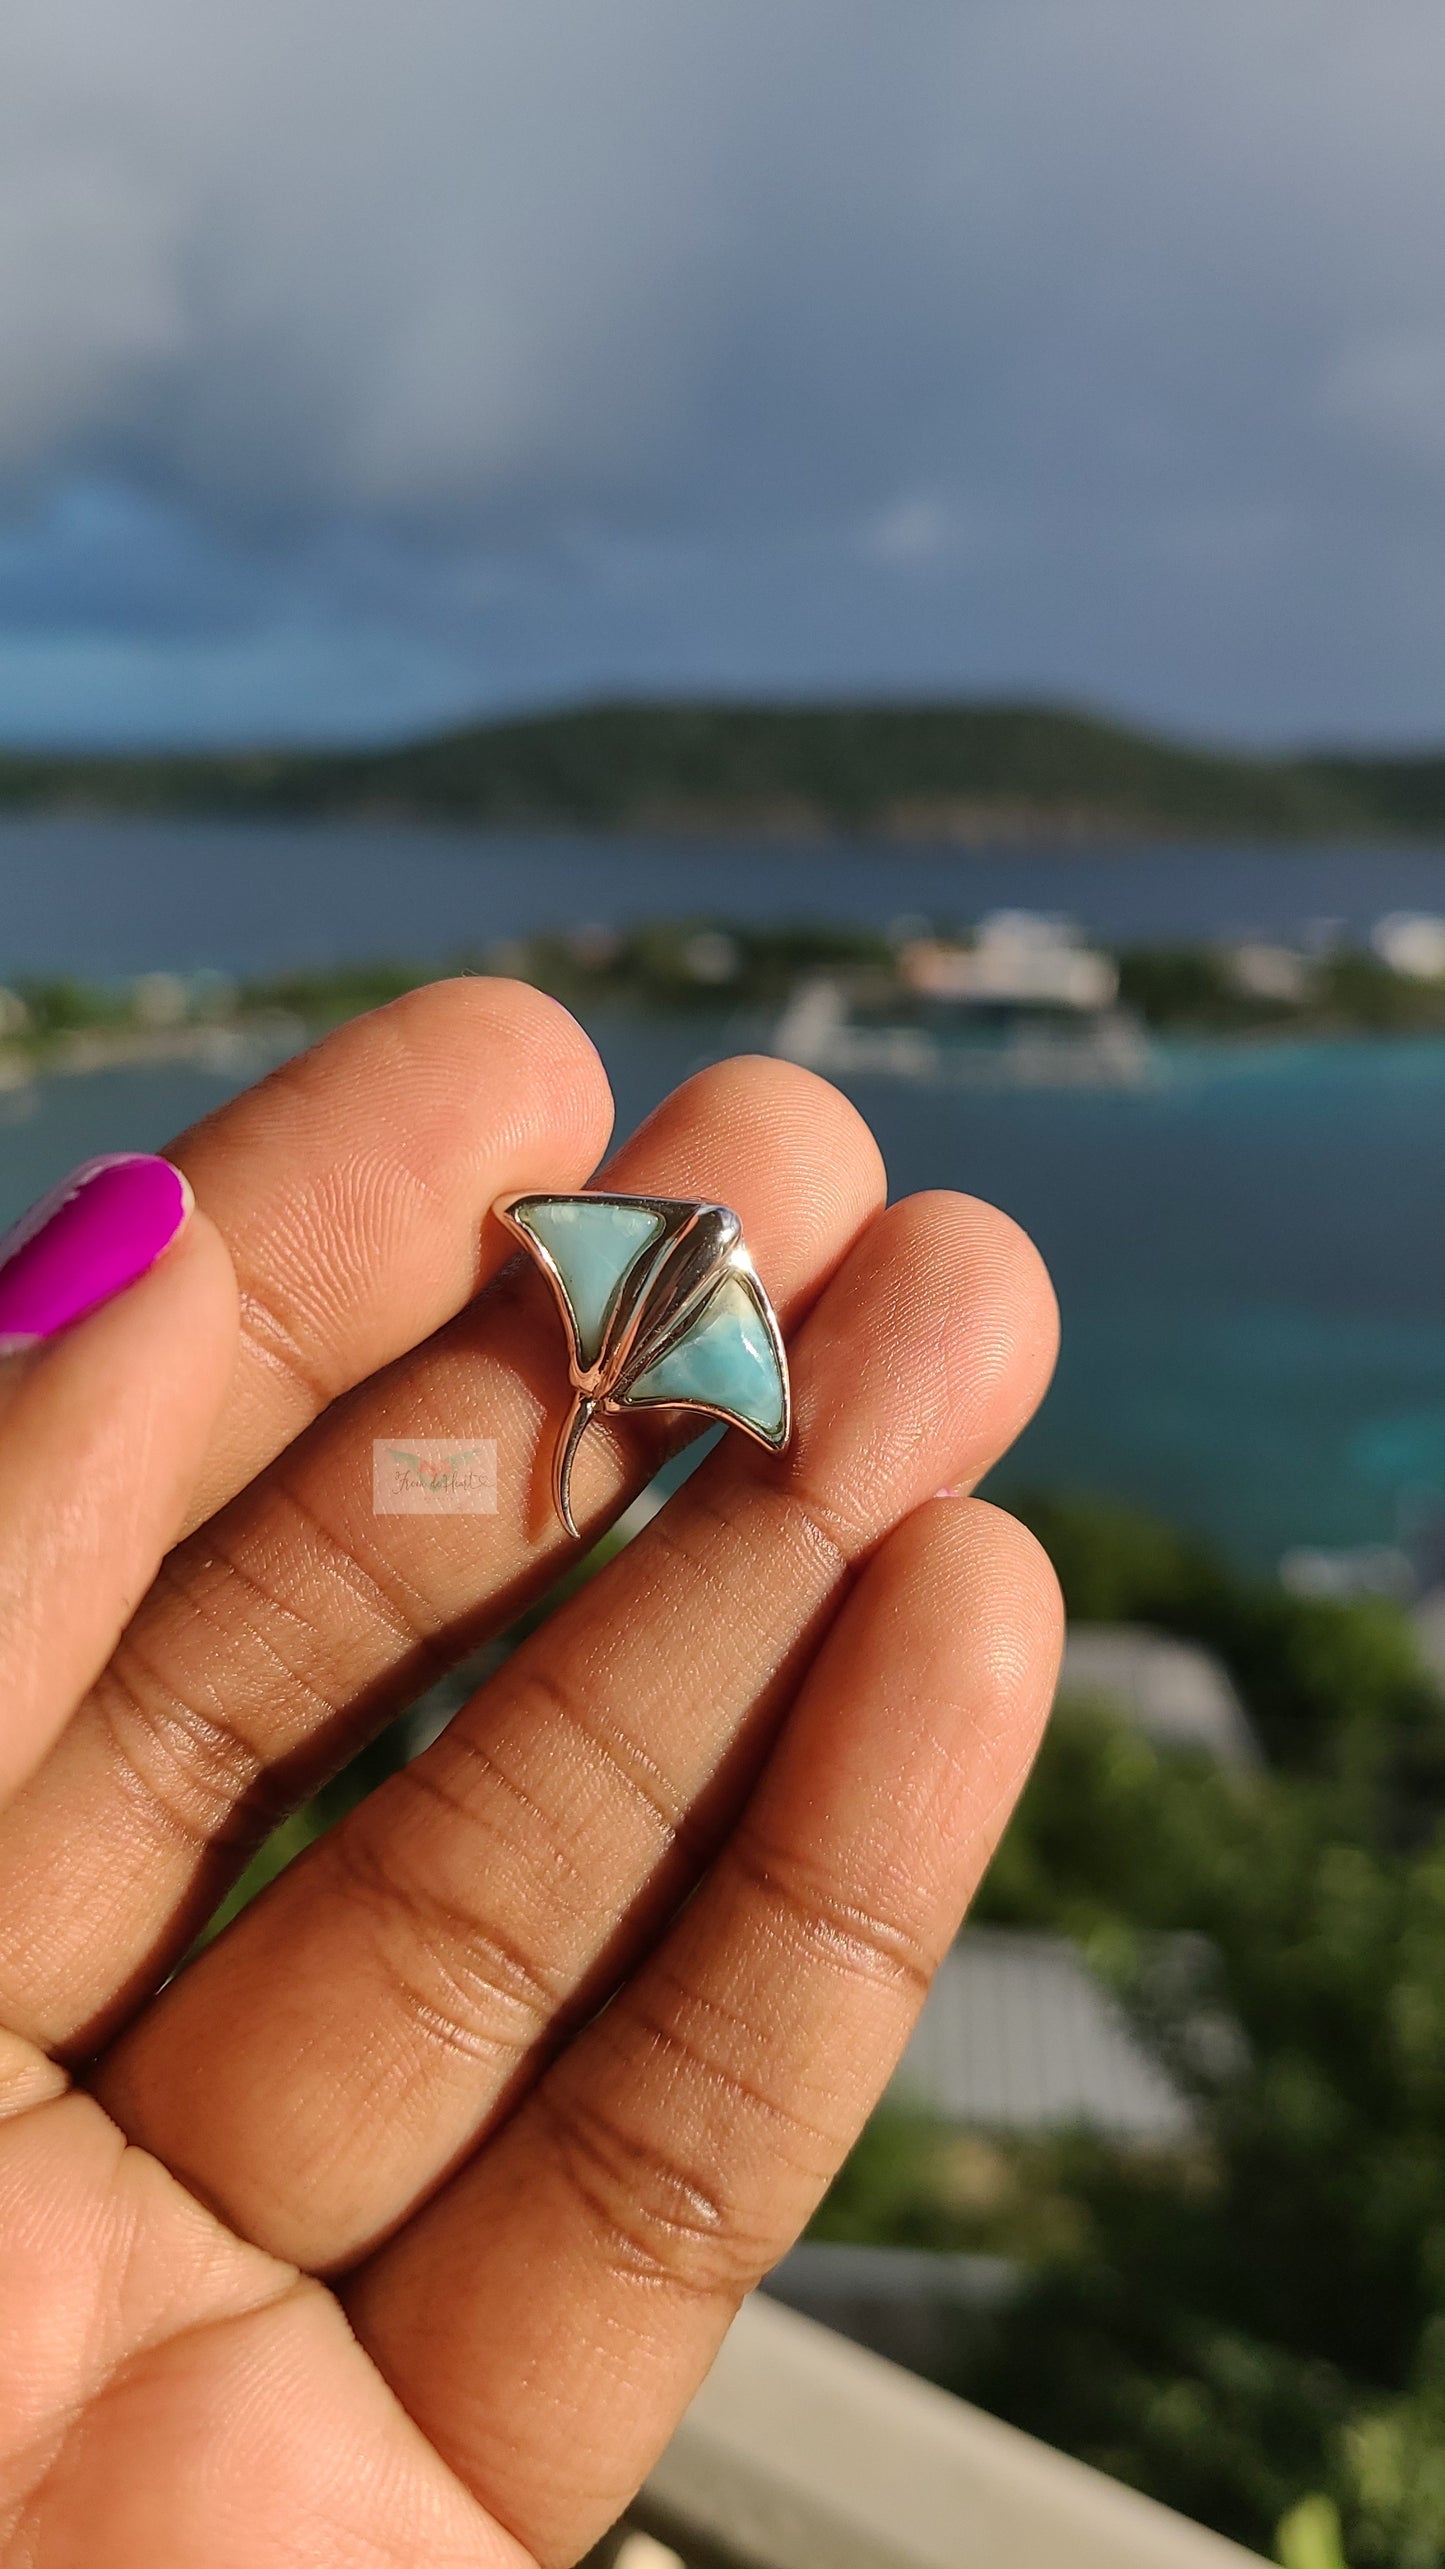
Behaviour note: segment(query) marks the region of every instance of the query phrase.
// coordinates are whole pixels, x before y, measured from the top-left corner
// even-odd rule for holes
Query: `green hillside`
[[[1323,757],[1300,761],[1214,754],[1067,710],[1021,705],[779,705],[611,704],[488,723],[394,747],[366,750],[90,758],[0,755],[0,809],[16,812],[79,810],[136,816],[403,817],[462,825],[740,829],[787,833],[856,831],[965,840],[1002,834],[1163,834],[1288,837],[1445,833],[1445,758]]]
[[[1315,758],[1310,767],[1311,774],[1369,808],[1383,829],[1399,834],[1430,837],[1445,836],[1445,754],[1380,756],[1344,755]]]

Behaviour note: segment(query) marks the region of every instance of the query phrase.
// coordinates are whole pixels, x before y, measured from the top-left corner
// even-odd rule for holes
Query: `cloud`
[[[904,566],[937,562],[948,553],[956,537],[956,519],[948,507],[936,497],[923,493],[902,494],[869,519],[862,532],[861,547],[864,556],[886,565]]]
[[[1445,26],[1434,0],[1217,0],[1205,11],[1139,0],[657,0],[387,0],[12,0],[0,26],[0,724],[170,729],[331,727],[345,703],[397,712],[627,683],[1059,688],[1222,730],[1445,727],[1445,157]],[[110,669],[131,634],[135,680],[76,687],[57,672]]]
[[[43,0],[0,35],[0,347],[0,468],[18,476],[69,457],[121,463],[208,509],[279,517],[354,510],[414,519],[615,507],[675,481],[679,449],[747,304],[774,214],[784,257],[794,186],[819,207],[804,135],[794,164],[769,132],[779,82],[797,108],[826,52],[826,12],[620,0],[592,12],[555,0],[501,6],[418,0],[404,15],[373,0],[260,0],[236,13],[207,0]],[[817,84],[822,113],[858,82],[858,65]]]
[[[1430,329],[1374,332],[1343,346],[1328,369],[1324,385],[1327,415],[1375,442],[1382,452],[1424,468],[1437,482],[1445,478],[1445,326]]]

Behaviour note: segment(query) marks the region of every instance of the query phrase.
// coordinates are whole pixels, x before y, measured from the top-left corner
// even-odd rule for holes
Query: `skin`
[[[437,985],[343,1029],[175,1145],[198,1202],[188,1229],[142,1282],[0,1379],[0,2565],[33,2569],[106,2569],[515,2569],[575,2562],[617,2516],[665,2443],[739,2304],[804,2225],[879,2094],[1021,1785],[1053,1691],[1060,1612],[1048,1564],[1013,1520],[964,1495],[1027,1421],[1054,1361],[1055,1307],[1036,1252],[1000,1213],[943,1193],[884,1208],[878,1151],[850,1104],[813,1076],[773,1060],[724,1063],[678,1090],[608,1165],[611,1186],[732,1202],[789,1335],[797,1433],[780,1459],[732,1435],[639,1537],[507,1662],[433,1746],[299,1861],[183,1974],[163,1984],[261,1835],[427,1682],[549,1585],[572,1553],[545,1500],[550,1436],[564,1391],[559,1329],[542,1280],[515,1263],[487,1207],[505,1190],[581,1187],[605,1152],[611,1111],[603,1069],[575,1022],[529,988],[482,981]],[[374,1436],[494,1436],[500,1501],[495,1517],[376,1517],[370,1506]],[[589,1431],[573,1491],[592,1540],[655,1469],[681,1424],[655,1415]]]

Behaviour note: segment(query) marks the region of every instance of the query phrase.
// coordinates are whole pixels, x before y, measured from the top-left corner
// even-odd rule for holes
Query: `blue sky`
[[[699,0],[125,0],[9,0],[0,29],[0,738],[33,742],[351,737],[404,732],[480,710],[611,692],[975,692],[1064,696],[1212,738],[1445,740],[1445,14],[1427,0]]]

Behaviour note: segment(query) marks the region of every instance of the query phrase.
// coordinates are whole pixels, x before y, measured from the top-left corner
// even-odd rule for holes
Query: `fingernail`
[[[183,1175],[162,1157],[127,1152],[85,1161],[47,1194],[0,1240],[0,1357],[16,1354],[46,1339],[99,1306],[147,1271],[182,1228],[192,1207],[191,1191]]]

